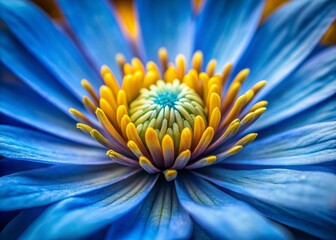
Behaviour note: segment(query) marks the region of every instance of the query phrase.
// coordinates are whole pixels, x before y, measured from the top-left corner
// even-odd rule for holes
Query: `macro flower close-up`
[[[134,0],[47,0],[0,0],[0,239],[202,239],[336,239],[336,0]]]

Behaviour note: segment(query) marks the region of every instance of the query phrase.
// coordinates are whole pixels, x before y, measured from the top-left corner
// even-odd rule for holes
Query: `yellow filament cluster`
[[[124,75],[121,87],[110,69],[106,66],[101,67],[101,75],[106,85],[101,86],[98,95],[87,80],[82,80],[82,85],[89,95],[83,97],[83,103],[87,110],[98,119],[99,124],[92,120],[83,113],[75,109],[69,110],[79,122],[77,127],[108,149],[107,155],[116,162],[127,166],[136,167],[140,166],[149,173],[155,173],[162,172],[168,181],[175,179],[177,175],[177,171],[183,169],[195,169],[219,163],[228,157],[237,153],[255,139],[258,134],[254,133],[248,134],[239,139],[234,136],[243,131],[257,119],[266,109],[267,101],[261,101],[246,109],[260,89],[264,87],[267,82],[261,81],[254,85],[250,90],[239,96],[240,88],[248,76],[249,70],[245,69],[238,73],[224,92],[223,89],[227,83],[232,68],[232,64],[227,64],[221,74],[215,74],[216,66],[216,61],[212,60],[207,64],[203,73],[203,54],[199,51],[194,53],[191,63],[191,69],[187,71],[186,62],[184,55],[178,55],[173,63],[169,62],[168,52],[164,49],[159,49],[160,68],[153,62],[148,62],[145,67],[139,59],[135,58],[128,64],[121,55],[117,55],[117,61]],[[149,126],[142,136],[130,116],[130,107],[140,94],[141,89],[148,89],[159,82],[182,84],[193,90],[203,104],[205,116],[196,115],[191,118],[193,124],[187,125],[182,125],[178,131],[166,131],[161,137],[158,129]]]

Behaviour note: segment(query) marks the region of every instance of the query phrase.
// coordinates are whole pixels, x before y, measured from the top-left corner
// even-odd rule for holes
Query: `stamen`
[[[89,95],[83,97],[83,103],[88,112],[98,120],[100,124],[94,123],[84,113],[72,108],[68,110],[79,122],[76,127],[88,134],[107,149],[107,155],[116,163],[134,167],[140,167],[149,174],[162,173],[168,182],[174,180],[181,169],[195,169],[221,163],[227,158],[239,152],[257,138],[257,133],[248,133],[238,139],[239,135],[259,118],[266,109],[267,101],[259,101],[250,108],[250,104],[258,93],[265,85],[267,81],[260,81],[239,97],[239,92],[249,73],[249,69],[241,70],[228,87],[226,85],[233,67],[230,63],[225,66],[221,74],[216,74],[216,60],[212,59],[206,66],[206,71],[202,73],[203,65],[203,54],[199,51],[195,52],[191,61],[191,67],[188,71],[185,57],[179,53],[175,60],[175,64],[169,62],[167,49],[161,48],[158,53],[162,73],[154,62],[143,63],[137,58],[133,58],[131,63],[127,63],[122,55],[116,55],[117,62],[123,74],[123,79],[121,87],[112,71],[105,64],[101,69],[101,75],[105,83],[99,90],[99,96],[88,80],[82,80],[82,85]]]

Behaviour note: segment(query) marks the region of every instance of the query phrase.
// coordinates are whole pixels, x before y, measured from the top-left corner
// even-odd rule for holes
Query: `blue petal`
[[[2,157],[0,160],[0,177],[14,173],[22,171],[30,170],[34,169],[41,168],[48,166],[48,165],[41,163],[32,162],[28,161],[16,161],[12,159],[7,159],[9,158]]]
[[[68,198],[50,207],[31,225],[23,235],[21,239],[39,239],[41,235],[46,239],[77,239],[86,237],[106,226],[128,213],[139,205],[149,193],[158,177],[140,173],[140,174],[92,193],[79,196],[75,198]]]
[[[301,66],[292,74],[283,81],[264,98],[268,100],[268,109],[257,122],[253,126],[251,131],[258,131],[258,130],[280,122],[301,112],[310,107],[315,105],[324,100],[329,98],[336,93],[336,47],[331,47],[314,56],[312,59],[310,59]]]
[[[21,160],[29,160],[38,162],[54,164],[57,163],[74,164],[89,165],[110,164],[114,162],[106,155],[106,150],[101,148],[96,148],[67,141],[34,131],[24,129],[10,126],[0,125],[0,155],[9,158]]]
[[[202,50],[204,54],[205,62],[209,61],[212,58],[216,58],[219,68],[221,68],[228,62],[236,62],[236,61],[246,47],[254,33],[258,25],[263,7],[263,0],[254,1],[246,0],[241,1],[219,0],[211,0],[206,2],[205,6],[196,25],[197,27],[195,39],[195,50]]]
[[[178,202],[175,191],[175,187],[169,183],[159,181],[156,187],[140,207],[123,218],[112,224],[107,239],[168,239],[187,239],[190,237],[192,229],[192,224],[191,220],[184,210],[183,210]]]
[[[76,122],[72,119],[56,108],[44,99],[32,92],[25,86],[15,83],[9,84],[1,82],[0,95],[0,112],[10,117],[41,130],[55,135],[72,141],[98,146],[96,142],[81,132],[80,130],[76,129]]]
[[[132,53],[129,44],[123,36],[116,20],[115,16],[106,1],[102,0],[95,1],[87,0],[78,1],[64,0],[58,0],[59,5],[70,25],[73,32],[86,52],[92,59],[97,69],[100,69],[103,64],[108,65],[117,75],[119,72],[119,68],[115,60],[115,55],[118,53],[122,53],[128,61],[132,57]]]
[[[168,50],[170,56],[173,57],[180,53],[184,54],[188,60],[191,54],[193,37],[194,37],[194,26],[193,22],[191,1],[167,0],[158,1],[154,0],[137,0],[136,2],[138,11],[138,15],[141,31],[141,46],[143,51],[144,60],[157,60],[157,58],[159,48],[164,47]]]
[[[222,168],[209,168],[201,170],[199,174],[210,181],[220,186],[241,194],[245,200],[254,205],[266,216],[279,222],[301,230],[322,238],[331,239],[335,232],[336,226],[336,214],[335,207],[336,197],[334,193],[336,188],[336,175],[324,172],[306,171],[302,171],[283,169],[242,170],[230,170]]]
[[[299,65],[310,53],[315,47],[324,33],[335,18],[336,14],[335,1],[317,1],[301,0],[299,1],[293,1],[281,8],[270,17],[260,28],[256,33],[236,70],[238,71],[244,68],[250,68],[251,72],[250,76],[243,88],[244,92],[258,81],[265,79],[269,82],[257,98],[261,98],[265,94],[273,88]]]
[[[275,225],[263,217],[256,211],[244,203],[233,198],[204,180],[198,177],[187,176],[185,177],[180,177],[176,182],[176,186],[178,197],[182,205],[199,225],[212,236],[216,239],[287,239],[288,235]]]
[[[324,164],[336,160],[336,122],[323,122],[295,129],[258,140],[250,144],[247,149],[227,159],[225,163],[239,164],[266,165],[276,166],[293,165]]]
[[[259,135],[263,137],[286,131],[297,128],[307,125],[323,122],[327,122],[336,121],[336,94],[335,94],[326,100],[321,102],[314,106],[290,118],[276,124],[265,129],[258,131]]]
[[[69,197],[88,192],[105,187],[122,180],[134,174],[137,170],[130,168],[117,165],[107,166],[86,166],[62,165],[60,166],[54,166],[46,168],[17,173],[0,178],[0,210],[13,210],[41,206],[52,203]]]
[[[0,61],[17,76],[42,96],[64,112],[69,114],[69,108],[72,107],[81,111],[85,111],[81,103],[55,79],[55,77],[44,68],[10,33],[2,28],[0,28]]]
[[[85,93],[79,81],[84,78],[89,79],[97,90],[101,81],[93,70],[70,39],[53,24],[50,19],[37,8],[28,1],[11,0],[13,1],[0,0],[1,19],[10,30],[25,47],[46,67],[59,79],[62,84],[75,94],[80,100]]]
[[[39,207],[41,208],[34,208],[22,211],[8,224],[6,226],[0,234],[0,239],[13,240],[17,240],[23,233],[30,224],[42,213],[45,208],[43,207]]]

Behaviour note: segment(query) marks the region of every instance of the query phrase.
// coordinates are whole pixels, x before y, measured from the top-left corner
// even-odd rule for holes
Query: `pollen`
[[[101,67],[101,75],[105,84],[96,92],[88,80],[82,80],[81,84],[86,91],[88,95],[83,97],[83,104],[88,112],[82,112],[72,108],[68,111],[78,120],[77,128],[90,136],[107,149],[107,155],[116,163],[128,166],[141,168],[150,174],[162,173],[167,181],[172,181],[178,176],[178,172],[184,170],[191,170],[221,163],[231,156],[238,153],[257,137],[257,133],[245,133],[249,126],[255,122],[266,109],[267,101],[254,102],[253,100],[258,92],[265,86],[266,81],[260,81],[245,93],[240,94],[240,90],[249,73],[249,69],[244,69],[235,76],[231,77],[232,64],[228,63],[220,73],[216,73],[216,60],[210,60],[208,64],[204,66],[202,52],[198,51],[194,53],[189,70],[184,55],[178,55],[172,63],[165,48],[161,48],[158,53],[160,66],[150,61],[145,64],[135,57],[129,64],[122,55],[118,54],[116,58],[123,75],[122,81],[118,81],[112,71],[106,66]]]

